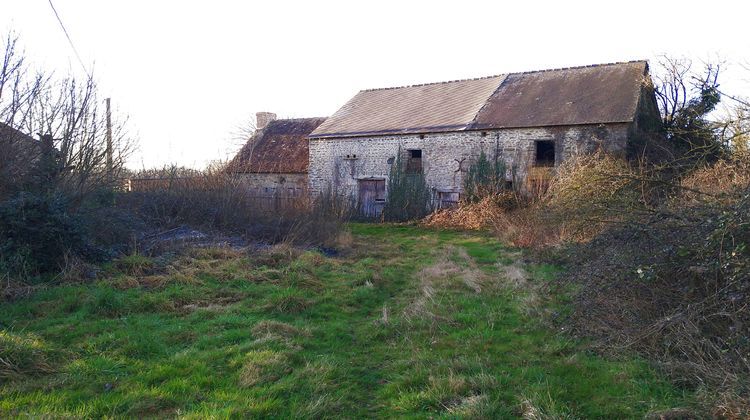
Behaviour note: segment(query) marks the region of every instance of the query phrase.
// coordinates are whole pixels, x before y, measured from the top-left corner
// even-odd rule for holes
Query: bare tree
[[[90,76],[81,81],[73,77],[54,78],[41,72],[32,73],[26,64],[24,54],[18,51],[18,39],[11,34],[5,40],[3,62],[0,72],[0,121],[10,128],[6,131],[19,134],[1,139],[15,153],[0,166],[0,189],[14,182],[16,189],[38,188],[43,190],[63,192],[69,196],[73,205],[79,205],[86,196],[99,189],[115,187],[125,162],[135,144],[126,129],[126,120],[119,120],[116,115],[112,126],[112,165],[108,168],[107,120],[94,78]],[[22,132],[40,136],[38,141],[34,141]],[[26,182],[19,182],[19,172],[26,175]]]
[[[734,152],[739,153],[746,153],[750,152],[750,107],[741,104],[726,109],[724,118],[719,122],[720,128],[719,132],[722,143],[726,145]]]
[[[257,139],[255,134],[257,130],[256,125],[254,121],[249,121],[244,124],[239,126],[232,134],[232,138],[239,150],[235,154],[235,156],[228,161],[225,167],[228,172],[237,172],[247,168],[242,167],[242,162],[250,162],[254,151],[255,143]]]

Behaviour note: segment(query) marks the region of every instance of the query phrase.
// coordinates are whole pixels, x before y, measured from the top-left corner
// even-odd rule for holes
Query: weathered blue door
[[[385,180],[379,179],[364,179],[358,181],[359,185],[359,204],[362,215],[366,217],[378,217],[382,212],[385,201]]]

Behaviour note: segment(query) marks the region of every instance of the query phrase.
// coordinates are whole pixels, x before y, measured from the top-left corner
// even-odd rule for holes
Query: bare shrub
[[[750,187],[750,152],[741,152],[698,169],[687,175],[681,182],[683,189],[680,199],[685,203],[717,200],[723,203],[731,202],[736,195],[737,191]]]
[[[591,238],[607,226],[612,224],[627,223],[627,220],[649,212],[649,198],[656,194],[656,183],[646,174],[647,168],[634,166],[624,160],[602,153],[582,155],[566,160],[557,170],[556,175],[542,201],[543,206],[542,210],[551,218],[550,222],[557,224],[579,239]]]
[[[3,214],[0,230],[0,266],[24,283],[65,268],[66,258],[75,257],[88,262],[96,262],[110,257],[115,250],[112,242],[124,243],[128,229],[119,229],[121,222],[114,213],[108,212],[127,158],[134,145],[132,137],[128,134],[126,120],[105,108],[94,77],[89,75],[83,80],[70,76],[61,77],[32,69],[26,60],[15,36],[10,34],[2,40],[2,58],[0,64],[0,147],[5,155],[0,160],[0,210]],[[109,226],[104,234],[100,226]]]
[[[572,262],[577,268],[565,277],[583,286],[576,297],[571,321],[576,333],[597,339],[594,344],[605,353],[637,351],[656,363],[681,385],[736,397],[726,406],[736,407],[748,399],[748,389],[744,384],[750,383],[750,364],[747,359],[750,348],[750,319],[747,308],[750,286],[750,254],[747,247],[750,242],[750,190],[747,185],[747,164],[740,155],[730,160],[720,160],[687,176],[671,198],[652,208],[649,214],[629,218],[627,224],[613,224],[587,244],[571,249]]]
[[[163,231],[183,226],[238,235],[250,240],[257,240],[275,243],[285,241],[289,243],[320,246],[332,243],[343,228],[343,224],[350,215],[350,208],[347,202],[337,195],[327,191],[313,197],[307,194],[297,197],[259,197],[251,193],[244,183],[242,176],[229,173],[218,165],[199,172],[191,172],[192,176],[176,177],[169,167],[160,174],[151,170],[150,175],[161,181],[139,191],[123,194],[120,198],[120,204],[128,208],[150,225]]]

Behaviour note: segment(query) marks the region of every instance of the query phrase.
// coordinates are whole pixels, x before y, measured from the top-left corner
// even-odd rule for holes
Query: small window
[[[535,166],[539,166],[548,167],[555,165],[555,148],[554,141],[536,141],[536,151]]]
[[[406,163],[406,173],[422,173],[422,149],[412,149],[408,151],[408,159]]]

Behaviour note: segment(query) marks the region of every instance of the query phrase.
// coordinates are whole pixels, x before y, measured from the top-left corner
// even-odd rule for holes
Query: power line
[[[49,4],[67,39],[70,45],[85,73],[89,74],[88,70],[80,56],[75,46],[58,13],[52,2],[52,0],[48,0]]]

